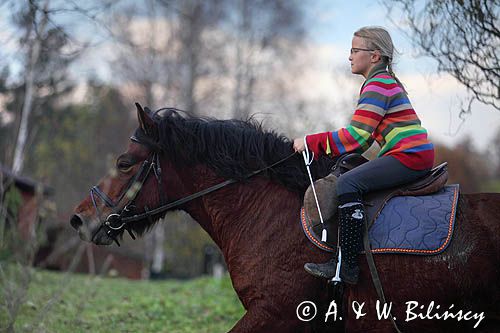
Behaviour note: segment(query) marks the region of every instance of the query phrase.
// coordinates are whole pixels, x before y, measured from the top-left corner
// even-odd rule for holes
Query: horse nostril
[[[71,226],[75,229],[77,230],[81,227],[83,223],[81,219],[78,215],[73,215],[70,221]]]

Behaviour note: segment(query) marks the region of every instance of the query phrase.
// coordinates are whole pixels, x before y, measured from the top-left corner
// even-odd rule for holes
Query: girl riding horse
[[[432,168],[434,161],[434,147],[427,137],[427,131],[422,126],[410,102],[403,86],[392,70],[394,47],[391,37],[385,29],[380,27],[363,27],[354,33],[349,59],[352,73],[362,75],[366,80],[361,87],[357,107],[348,126],[332,132],[326,132],[309,135],[294,140],[294,149],[298,152],[304,151],[306,147],[313,152],[316,159],[323,154],[335,156],[350,152],[362,153],[368,149],[375,140],[381,148],[376,158],[341,175],[337,181],[337,192],[339,203],[340,246],[342,251],[342,260],[340,276],[343,281],[350,284],[357,284],[359,274],[358,255],[362,247],[362,230],[364,222],[364,210],[362,200],[363,195],[372,191],[387,188],[416,180],[424,175]],[[309,263],[303,265],[306,271],[316,276],[330,279],[336,274],[336,257],[323,264]]]

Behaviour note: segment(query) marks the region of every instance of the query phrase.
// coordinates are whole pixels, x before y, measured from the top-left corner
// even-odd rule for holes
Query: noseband
[[[230,179],[175,201],[165,204],[165,195],[163,191],[161,176],[160,151],[157,145],[153,147],[149,143],[141,141],[134,135],[130,140],[146,146],[152,150],[152,154],[145,160],[136,174],[129,182],[126,187],[121,193],[118,200],[114,201],[96,185],[90,191],[90,196],[95,210],[100,221],[102,221],[101,212],[97,205],[96,196],[108,207],[112,209],[112,211],[101,224],[93,234],[91,241],[93,241],[98,232],[104,228],[108,236],[119,246],[121,246],[116,237],[125,229],[135,241],[136,239],[131,229],[130,223],[141,220],[146,219],[152,224],[153,220],[152,216],[166,211],[221,188],[238,181],[234,179]],[[145,205],[143,213],[134,214],[135,207],[134,202],[141,189],[151,173],[152,170],[157,181],[160,198],[160,206],[151,210]],[[261,172],[271,168],[283,162],[293,156],[294,152],[284,158],[266,167],[248,174],[245,178],[249,178]],[[124,205],[120,205],[124,198],[128,198],[128,200]]]

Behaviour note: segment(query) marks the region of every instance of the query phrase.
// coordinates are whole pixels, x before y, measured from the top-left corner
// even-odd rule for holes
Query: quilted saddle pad
[[[452,238],[459,193],[459,184],[446,185],[440,190],[430,195],[420,196],[399,196],[391,198],[386,204],[383,209],[370,228],[369,237],[373,253],[398,253],[422,255],[432,255],[440,253],[446,249]],[[322,242],[317,224],[313,225],[306,215],[303,207],[301,213],[301,224],[306,235],[316,246],[325,251],[331,252],[335,251],[335,246],[330,242]],[[333,237],[331,231],[328,238],[338,238],[335,232]]]

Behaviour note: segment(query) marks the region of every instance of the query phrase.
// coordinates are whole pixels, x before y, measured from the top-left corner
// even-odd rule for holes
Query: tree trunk
[[[41,39],[44,32],[48,17],[47,11],[50,0],[46,0],[44,7],[40,24],[38,26],[38,32],[35,33],[36,37],[34,42],[29,49],[29,60],[27,68],[26,79],[25,85],[26,89],[23,106],[20,124],[15,147],[12,170],[15,174],[19,174],[22,170],[24,165],[24,155],[27,138],[29,133],[28,134],[29,117],[33,109],[34,89],[35,72],[40,54],[42,40]],[[32,21],[36,21],[36,17],[37,9],[33,13],[34,17]]]
[[[158,223],[154,230],[154,246],[151,270],[155,274],[160,274],[163,270],[163,265],[165,254],[164,256],[165,227],[165,223]]]

